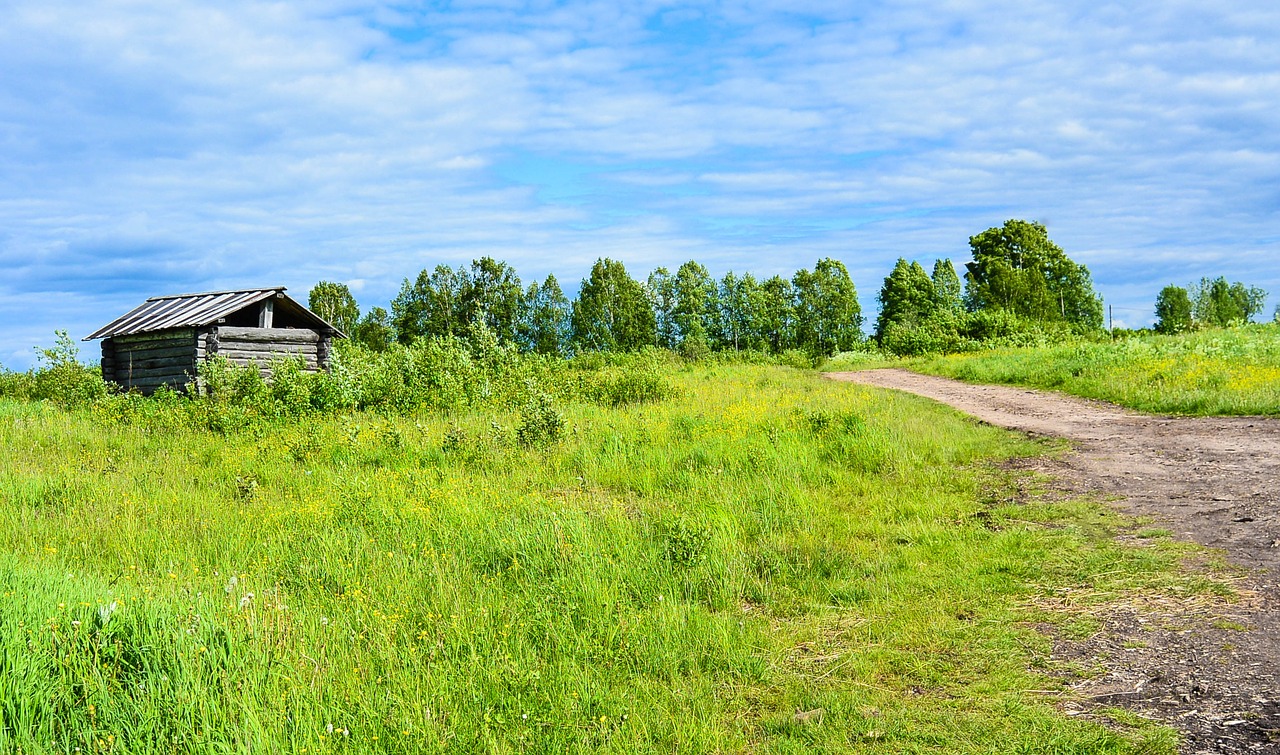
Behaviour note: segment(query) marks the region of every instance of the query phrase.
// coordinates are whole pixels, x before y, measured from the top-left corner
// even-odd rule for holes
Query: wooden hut
[[[86,337],[84,341],[102,339],[102,377],[125,388],[150,393],[162,385],[181,389],[193,380],[199,363],[220,355],[241,366],[254,362],[265,371],[274,357],[281,355],[301,355],[309,372],[328,369],[332,339],[346,337],[339,330],[285,294],[285,287],[277,287],[154,297]]]

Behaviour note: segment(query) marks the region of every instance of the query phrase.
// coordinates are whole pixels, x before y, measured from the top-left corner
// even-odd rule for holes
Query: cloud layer
[[[619,257],[638,275],[696,257],[715,271],[789,272],[830,254],[847,262],[867,308],[896,257],[965,259],[968,236],[1013,216],[1046,222],[1055,241],[1092,269],[1096,283],[1123,323],[1147,323],[1156,291],[1164,285],[1219,274],[1280,292],[1280,14],[1271,3],[1247,0],[1228,10],[1175,1],[1073,7],[1053,2],[500,2],[454,2],[408,5],[323,0],[296,3],[15,0],[0,35],[0,171],[0,364],[23,368],[58,327],[80,336],[153,294],[284,283],[301,297],[318,278],[351,282],[363,305],[384,304],[419,269],[489,254],[510,261],[527,280],[553,272],[572,286],[599,255]]]

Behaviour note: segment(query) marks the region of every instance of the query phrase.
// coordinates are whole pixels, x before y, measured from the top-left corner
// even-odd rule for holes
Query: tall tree
[[[933,285],[936,299],[940,308],[947,311],[959,312],[963,308],[962,285],[955,268],[950,259],[940,259],[935,262],[930,278]]]
[[[757,285],[753,276],[748,273],[740,277],[730,270],[721,280],[718,288],[719,332],[719,340],[723,348],[738,351],[749,346],[754,321],[757,316],[753,309],[755,302]]]
[[[507,263],[486,256],[472,262],[470,273],[463,277],[460,295],[460,317],[465,324],[482,323],[497,336],[500,341],[510,343],[516,340],[520,311],[524,293],[519,277]]]
[[[663,348],[674,350],[678,344],[678,330],[675,319],[675,281],[666,267],[659,267],[648,276],[646,288],[654,312],[657,338],[657,345]]]
[[[760,288],[759,329],[767,348],[776,353],[794,347],[794,321],[795,313],[793,284],[785,278],[776,275],[764,281]]]
[[[1102,328],[1103,315],[1101,299],[1094,292],[1088,268],[1070,260],[1062,250],[1048,238],[1046,228],[1042,224],[1012,219],[1000,227],[993,227],[969,239],[974,260],[966,265],[966,297],[970,309],[1004,309],[1031,320],[1067,322],[1082,329],[1095,330]]]
[[[712,316],[711,311],[715,293],[715,283],[705,267],[693,260],[683,264],[677,271],[674,281],[674,302],[673,315],[681,347],[699,349],[709,345]]]
[[[384,308],[374,306],[360,320],[355,327],[353,335],[354,340],[373,351],[385,351],[390,345],[394,337],[394,333],[389,315]]]
[[[430,272],[423,270],[412,283],[406,278],[400,292],[392,302],[392,322],[398,340],[403,343],[410,343],[421,338],[449,335],[463,336],[466,332],[468,324],[463,312],[463,296],[469,284],[466,268],[460,267],[456,270],[442,264]]]
[[[1158,293],[1155,304],[1155,312],[1157,319],[1154,328],[1158,333],[1171,334],[1188,330],[1192,324],[1192,305],[1187,289],[1174,285],[1168,285]]]
[[[320,281],[309,291],[308,302],[309,309],[340,330],[347,334],[353,333],[359,320],[360,314],[357,302],[346,284],[327,281]]]
[[[794,275],[796,335],[797,346],[811,353],[825,355],[853,349],[862,339],[862,314],[855,287],[843,262],[826,258],[819,261],[812,272],[802,269]]]
[[[885,279],[878,296],[880,307],[875,326],[875,339],[882,341],[886,329],[892,324],[912,326],[921,323],[939,309],[939,300],[934,284],[921,265],[916,262],[907,263],[905,259],[899,258],[890,274]]]
[[[1212,280],[1206,277],[1191,285],[1189,291],[1194,319],[1199,322],[1220,327],[1224,327],[1249,321],[1255,315],[1262,311],[1267,294],[1262,288],[1250,287],[1240,282],[1228,283],[1223,276]]]
[[[605,258],[597,260],[588,279],[582,282],[579,295],[572,308],[572,338],[575,348],[582,351],[628,351],[655,344],[656,334],[654,314],[643,286],[630,276],[621,262]]]
[[[536,282],[530,284],[525,297],[522,331],[523,346],[528,350],[547,355],[562,355],[566,353],[570,329],[571,306],[561,289],[554,275],[549,275],[541,285]]]

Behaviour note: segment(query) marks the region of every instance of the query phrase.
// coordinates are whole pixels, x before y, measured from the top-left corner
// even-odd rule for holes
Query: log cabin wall
[[[103,346],[103,377],[112,380],[127,389],[135,388],[149,394],[163,384],[179,390],[195,375],[197,356],[195,330],[187,328],[158,332],[113,337],[105,340]]]
[[[305,371],[314,372],[327,367],[327,338],[314,330],[287,328],[264,328],[217,326],[201,333],[202,358],[218,355],[237,365],[245,366],[253,361],[266,372],[272,360],[281,356],[297,355],[303,358]],[[322,340],[325,348],[322,360]]]

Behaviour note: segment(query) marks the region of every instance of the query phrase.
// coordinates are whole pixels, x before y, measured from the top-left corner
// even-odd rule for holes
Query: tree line
[[[504,262],[485,256],[457,269],[443,264],[405,280],[389,311],[376,307],[361,317],[355,298],[345,284],[323,281],[310,290],[309,307],[359,342],[375,350],[437,336],[465,336],[478,324],[525,351],[558,356],[590,351],[631,351],[651,346],[675,350],[693,357],[719,350],[783,352],[794,348],[814,355],[854,349],[863,339],[863,320],[856,289],[844,264],[835,259],[820,259],[812,270],[802,268],[789,278],[774,276],[761,282],[751,274],[728,273],[718,280],[696,260],[683,264],[674,274],[662,266],[640,282],[618,260],[599,258],[571,302],[554,275],[525,287],[513,268]]]
[[[662,266],[638,280],[617,259],[599,258],[571,301],[553,274],[525,286],[511,265],[488,256],[456,268],[440,265],[405,280],[389,311],[376,306],[362,316],[354,297],[346,285],[322,280],[310,291],[309,307],[357,341],[374,350],[440,336],[464,337],[478,325],[527,352],[561,356],[592,351],[630,351],[653,346],[695,357],[714,351],[802,352],[817,357],[867,346],[857,291],[843,262],[826,257],[786,278],[778,275],[762,280],[749,273],[728,272],[718,280],[699,262],[688,261],[673,272]],[[963,280],[949,259],[938,260],[928,272],[917,262],[900,258],[876,295],[880,306],[873,332],[874,347],[895,354],[962,351],[1001,339],[1015,344],[1019,338],[1101,333],[1104,307],[1085,265],[1074,262],[1050,239],[1043,224],[1014,219],[969,238],[972,260],[965,264]],[[1265,292],[1207,279],[1191,293],[1181,288],[1194,319],[1208,323],[1258,313]],[[1157,304],[1158,314],[1170,308],[1182,313],[1180,296],[1166,288]]]
[[[1162,289],[1157,296],[1155,304],[1156,322],[1154,328],[1157,332],[1169,334],[1187,331],[1199,327],[1228,327],[1247,322],[1262,311],[1267,294],[1263,289],[1240,282],[1228,283],[1224,276],[1213,279],[1206,277],[1185,287],[1170,285]],[[1280,306],[1276,311],[1276,320],[1280,322]]]

